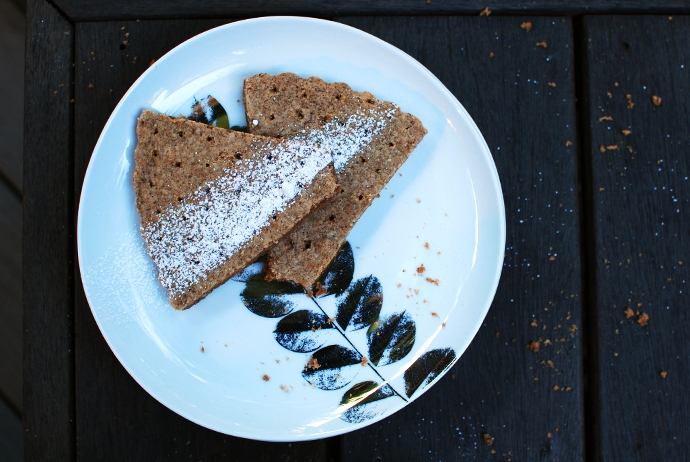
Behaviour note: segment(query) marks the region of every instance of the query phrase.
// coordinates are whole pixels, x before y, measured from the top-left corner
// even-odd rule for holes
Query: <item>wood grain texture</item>
[[[583,428],[580,321],[581,310],[576,165],[575,112],[571,21],[563,18],[493,17],[485,18],[452,17],[372,18],[342,18],[343,22],[380,37],[412,55],[437,76],[468,110],[486,139],[497,166],[506,205],[507,231],[506,255],[501,280],[492,308],[474,341],[452,369],[439,383],[408,407],[381,422],[342,437],[342,461],[453,460],[581,460],[583,456]],[[527,33],[520,24],[530,20],[533,28]],[[535,45],[546,41],[546,48]]]
[[[344,2],[333,0],[244,0],[231,2],[220,0],[203,0],[191,3],[180,0],[161,2],[152,2],[144,0],[56,0],[56,5],[75,21],[143,19],[165,18],[238,17],[273,15],[301,15],[323,17],[338,15],[421,15],[460,14],[477,15],[487,7],[494,13],[505,14],[522,14],[526,12],[546,14],[578,14],[604,11],[609,12],[681,12],[690,9],[689,0],[654,1],[632,0],[585,0],[571,1],[565,0],[513,1],[507,0],[396,0],[355,0]]]
[[[5,397],[11,404],[15,411],[21,412],[22,406],[22,308],[21,277],[22,263],[21,259],[22,227],[22,203],[11,190],[4,184],[0,182],[0,292],[2,296],[0,307],[0,396]]]
[[[0,459],[4,462],[21,462],[23,459],[22,436],[22,424],[21,420],[7,404],[0,397]]]
[[[8,0],[0,0],[0,62],[4,63],[0,74],[0,137],[3,141],[0,145],[0,177],[9,183],[16,193],[21,193],[23,187],[22,170],[22,135],[24,107],[23,95],[24,73],[24,47],[25,15],[12,3]]]
[[[72,344],[74,229],[73,215],[72,132],[71,84],[73,77],[73,30],[71,24],[60,15],[55,8],[43,0],[30,0],[28,6],[27,39],[27,56],[25,80],[24,163],[23,230],[23,258],[24,330],[23,343],[24,453],[27,460],[72,460],[74,455],[73,374],[73,353]]]
[[[144,391],[128,374],[110,351],[95,323],[79,283],[77,287],[76,316],[76,379],[78,456],[79,460],[147,460],[217,460],[260,461],[288,460],[293,461],[324,461],[325,442],[290,444],[272,444],[231,437],[206,429],[179,416],[162,405]],[[127,89],[148,66],[151,60],[156,59],[184,40],[227,21],[215,20],[82,23],[77,25],[76,58],[75,187],[79,192],[93,148],[110,113]],[[126,39],[129,44],[121,50],[120,45]]]
[[[690,451],[687,429],[690,423],[690,401],[687,396],[687,384],[690,379],[690,338],[685,324],[688,320],[686,286],[688,278],[688,215],[690,211],[690,170],[688,121],[690,117],[690,17],[634,17],[588,17],[584,20],[589,92],[588,114],[591,143],[587,147],[591,159],[597,290],[595,307],[598,339],[600,398],[598,404],[601,440],[596,455],[599,460],[685,460]],[[659,106],[654,104],[654,95],[661,98]]]

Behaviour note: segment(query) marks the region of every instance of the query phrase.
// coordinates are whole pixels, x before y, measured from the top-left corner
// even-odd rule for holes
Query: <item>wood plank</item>
[[[28,0],[26,80],[24,139],[23,257],[24,336],[23,341],[24,454],[27,460],[72,460],[74,455],[73,372],[73,344],[72,340],[74,231],[73,216],[72,128],[71,83],[73,79],[73,28],[46,0]]]
[[[527,12],[534,14],[580,14],[594,12],[686,12],[690,7],[687,0],[654,1],[632,0],[578,0],[574,1],[558,0],[519,1],[497,0],[353,0],[346,2],[327,0],[245,0],[229,2],[222,0],[201,0],[193,3],[177,0],[162,2],[151,2],[144,0],[56,0],[56,4],[73,20],[78,21],[176,18],[185,17],[193,18],[206,17],[245,17],[261,15],[302,15],[320,17],[330,17],[336,15],[417,15],[460,14],[477,15],[487,7],[495,14],[523,14]]]
[[[421,398],[386,420],[342,437],[342,460],[458,460],[465,457],[475,460],[579,460],[583,459],[582,346],[579,331],[581,312],[578,230],[578,206],[572,28],[569,18],[482,17],[345,18],[341,21],[378,36],[410,54],[435,74],[464,105],[486,138],[501,177],[506,208],[507,228],[506,254],[500,285],[490,312],[472,344],[448,374]],[[522,30],[521,23],[531,21],[531,31]],[[546,41],[545,49],[536,45]]]
[[[25,16],[21,10],[8,0],[0,0],[0,60],[3,64],[3,70],[0,74],[0,137],[3,141],[0,145],[0,177],[9,183],[16,192],[21,193],[23,187],[22,170],[22,156],[23,152],[22,143],[23,115],[24,104],[23,97],[24,73],[24,46]]]
[[[20,418],[0,397],[0,460],[7,462],[21,462],[23,459],[22,436],[22,423]]]
[[[95,323],[84,296],[82,287],[78,282],[76,309],[76,365],[78,457],[82,460],[203,460],[227,458],[240,461],[305,460],[324,460],[325,442],[290,444],[272,444],[231,437],[206,429],[175,414],[146,393],[128,374],[110,351]],[[214,20],[82,23],[77,25],[76,62],[76,131],[75,189],[80,191],[85,170],[98,137],[110,113],[127,89],[148,66],[149,62],[188,38],[227,21]],[[123,51],[119,46],[126,35],[129,43]]]
[[[586,146],[591,162],[594,231],[596,236],[594,253],[596,264],[596,310],[598,371],[600,397],[594,404],[599,418],[601,439],[596,450],[598,460],[686,460],[690,451],[687,429],[690,416],[690,400],[687,396],[687,384],[690,379],[690,342],[685,325],[688,319],[685,285],[690,276],[687,265],[690,254],[687,244],[690,188],[690,160],[688,156],[690,108],[690,17],[608,16],[585,18],[584,39],[589,77],[587,114],[590,139]],[[654,103],[654,95],[661,97],[659,106]]]
[[[4,184],[0,182],[0,291],[2,298],[0,305],[0,372],[0,396],[5,397],[17,412],[21,412],[22,408],[22,308],[21,277],[22,263],[21,259],[22,227],[22,203],[11,190]]]

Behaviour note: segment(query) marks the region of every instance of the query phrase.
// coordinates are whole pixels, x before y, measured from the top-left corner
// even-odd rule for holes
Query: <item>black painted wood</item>
[[[464,105],[484,135],[494,157],[502,183],[507,215],[507,245],[502,277],[492,308],[474,341],[448,374],[421,398],[388,419],[342,438],[343,461],[454,460],[579,460],[583,459],[582,352],[579,328],[581,315],[576,144],[572,33],[569,18],[495,17],[485,18],[450,17],[376,18],[349,18],[342,21],[380,37],[412,55],[436,75]],[[520,24],[530,20],[533,28],[527,33]],[[536,42],[546,42],[546,48],[538,47]]]
[[[0,397],[0,460],[7,462],[18,462],[22,461],[23,452],[22,443],[22,424],[21,420],[9,406]]]
[[[160,460],[205,460],[270,461],[279,460],[320,461],[325,459],[325,442],[290,444],[272,444],[231,437],[201,427],[177,415],[159,403],[136,384],[112,354],[96,325],[84,296],[81,284],[77,282],[76,311],[76,378],[78,458],[85,461]],[[77,23],[76,56],[75,191],[79,192],[92,150],[108,117],[123,94],[150,63],[186,39],[228,21],[215,20],[178,21]],[[120,45],[125,39],[129,43],[122,51]]]
[[[609,12],[677,12],[690,10],[689,0],[652,1],[634,0],[579,0],[575,1],[563,0],[512,1],[506,0],[353,0],[345,2],[334,0],[244,0],[231,2],[220,0],[203,0],[192,2],[177,0],[162,2],[153,2],[145,0],[56,0],[56,4],[71,18],[77,21],[142,19],[165,18],[238,17],[273,15],[303,15],[321,17],[340,15],[419,15],[458,14],[477,15],[488,7],[493,13],[508,14],[538,13],[543,14],[579,14],[604,11]]]
[[[73,460],[75,447],[73,401],[73,343],[72,339],[74,231],[73,218],[72,127],[71,83],[73,78],[73,28],[54,7],[43,0],[29,0],[28,7],[25,88],[23,227],[23,362],[24,439],[26,460]]]
[[[584,33],[589,80],[588,126],[590,130],[591,182],[596,268],[596,305],[592,311],[597,324],[598,379],[601,395],[595,403],[600,423],[596,457],[600,460],[648,461],[685,460],[690,452],[687,427],[690,423],[690,401],[686,395],[689,378],[690,338],[687,334],[687,297],[685,293],[690,253],[687,246],[690,187],[689,131],[690,107],[690,17],[633,17],[586,17]],[[662,99],[657,107],[653,100],[655,95]],[[645,313],[650,319],[642,326]]]
[[[0,293],[2,297],[0,304],[0,397],[6,398],[16,412],[21,413],[22,403],[22,314],[21,272],[22,266],[21,255],[22,204],[11,189],[4,184],[0,182]]]

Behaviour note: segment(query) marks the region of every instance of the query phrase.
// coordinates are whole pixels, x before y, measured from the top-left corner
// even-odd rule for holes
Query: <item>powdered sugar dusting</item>
[[[344,167],[351,158],[371,143],[372,139],[382,131],[392,119],[398,107],[394,106],[390,110],[384,111],[378,108],[365,110],[361,109],[344,120],[331,120],[319,129],[309,132],[305,131],[292,138],[310,143],[315,143],[329,148],[332,152],[334,164],[337,173],[341,173]]]
[[[274,215],[285,209],[301,191],[303,187],[310,184],[316,175],[332,161],[331,153],[327,148],[291,141],[256,144],[252,148],[259,151],[260,156],[238,161],[238,170],[225,169],[222,176],[205,184],[175,205],[171,205],[160,215],[158,221],[149,224],[141,230],[148,245],[148,252],[158,267],[159,280],[173,298],[182,294],[186,289],[204,279],[209,271],[219,266],[263,229],[269,225]]]

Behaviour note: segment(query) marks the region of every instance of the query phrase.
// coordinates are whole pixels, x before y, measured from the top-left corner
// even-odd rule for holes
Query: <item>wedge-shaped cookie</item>
[[[260,74],[246,79],[244,83],[244,99],[249,133],[317,143],[332,150],[340,190],[330,202],[309,216],[268,253],[266,275],[268,279],[287,280],[296,282],[307,288],[312,286],[337,253],[355,223],[425,135],[426,130],[417,118],[401,111],[395,104],[380,101],[368,92],[356,92],[344,83],[328,83],[316,77],[304,79],[290,72],[275,76]]]
[[[214,127],[184,119],[170,117],[144,110],[138,120],[133,181],[136,194],[136,205],[141,217],[141,230],[149,254],[158,268],[159,281],[168,292],[171,304],[177,309],[187,309],[271,248],[290,230],[336,191],[337,185],[330,151],[326,148],[293,140],[279,140]]]

